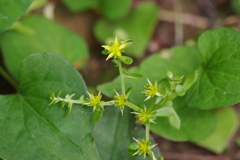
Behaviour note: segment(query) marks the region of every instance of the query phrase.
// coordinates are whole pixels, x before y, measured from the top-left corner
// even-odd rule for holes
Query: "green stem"
[[[127,106],[129,107],[135,111],[140,111],[141,109],[141,108],[134,104],[128,101],[127,102]]]
[[[154,96],[151,104],[148,110],[148,113],[151,113],[153,110],[155,106],[155,103],[157,98],[158,97]]]
[[[17,82],[3,69],[0,65],[0,73],[13,87],[18,91],[19,88]]]
[[[145,131],[146,135],[146,141],[149,141],[149,136],[150,128],[150,124],[147,124],[145,125],[146,129]]]
[[[120,74],[121,85],[122,95],[125,96],[125,88],[124,77],[122,69],[122,64],[120,59],[118,59],[119,75]]]

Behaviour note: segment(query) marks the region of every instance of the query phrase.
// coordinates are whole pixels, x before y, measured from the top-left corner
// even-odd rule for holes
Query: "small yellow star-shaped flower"
[[[101,104],[103,101],[101,101],[102,96],[100,91],[98,94],[99,95],[93,96],[95,95],[88,93],[90,92],[87,92],[89,96],[89,100],[88,98],[87,103],[85,103],[85,105],[92,106],[93,106],[93,113],[97,108],[98,107],[102,107]]]
[[[148,97],[143,101],[145,101],[156,95],[157,96],[163,96],[158,90],[157,82],[155,80],[155,82],[153,85],[149,79],[147,79],[148,83],[146,87],[148,90],[143,91],[142,93],[146,93],[144,94]]]
[[[123,52],[123,49],[129,44],[131,43],[123,43],[119,42],[118,38],[116,36],[114,43],[112,43],[109,45],[102,45],[103,48],[108,51],[108,55],[109,54],[106,60],[108,60],[110,58],[116,57],[120,57],[122,56],[121,52]]]

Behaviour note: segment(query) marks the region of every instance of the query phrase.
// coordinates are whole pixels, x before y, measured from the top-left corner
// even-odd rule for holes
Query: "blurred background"
[[[9,71],[17,81],[18,77],[16,71],[21,60],[25,57],[36,52],[49,52],[58,53],[58,50],[77,68],[82,75],[88,87],[91,92],[97,92],[96,87],[101,84],[111,81],[118,75],[118,69],[109,61],[105,61],[106,56],[101,54],[102,49],[101,45],[108,43],[113,40],[115,36],[124,39],[131,38],[134,42],[130,47],[126,49],[126,54],[134,58],[134,62],[131,66],[137,66],[146,58],[153,54],[158,53],[167,58],[169,55],[169,48],[180,45],[192,46],[196,46],[199,35],[206,30],[222,27],[228,27],[240,32],[240,0],[118,0],[34,0],[27,12],[14,24],[8,29],[18,31],[14,34],[7,31],[0,35],[1,53],[1,66]],[[189,142],[174,142],[163,138],[153,133],[152,134],[159,147],[161,153],[166,160],[240,160],[240,131],[238,126],[238,131],[234,132],[229,141],[226,149],[220,153],[216,153]],[[15,92],[14,88],[1,75],[0,80],[1,87],[0,94],[9,94]],[[18,60],[11,59],[11,53],[16,54],[23,50],[27,53],[13,58]],[[29,38],[35,31],[39,33],[34,39]],[[235,107],[239,117],[240,106],[238,103]],[[18,64],[14,67],[12,63]]]

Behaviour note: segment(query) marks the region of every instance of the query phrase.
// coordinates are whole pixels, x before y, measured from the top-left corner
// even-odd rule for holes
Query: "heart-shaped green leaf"
[[[240,38],[240,34],[232,30],[224,28],[217,29],[204,32],[200,37],[198,41],[198,46],[204,61],[204,65],[202,69],[202,74],[199,75],[197,80],[195,84],[189,90],[186,95],[186,102],[187,106],[194,108],[204,109],[208,109],[228,106],[236,103],[240,101],[240,68],[239,70],[240,62],[240,54],[239,50],[240,44],[239,40]]]
[[[114,39],[116,35],[121,39],[124,39],[129,38],[134,39],[134,43],[130,46],[126,48],[126,52],[130,55],[137,57],[140,57],[144,52],[146,48],[152,34],[154,28],[157,21],[158,11],[156,4],[149,2],[143,2],[145,3],[140,3],[126,19],[124,19],[117,21],[112,22],[104,19],[100,19],[96,24],[94,30],[94,32],[97,38],[104,43],[109,39]]]
[[[22,60],[29,55],[34,53],[45,52],[49,52],[56,53],[62,56],[67,59],[70,63],[75,64],[77,68],[82,65],[82,64],[88,55],[88,49],[83,39],[76,34],[40,16],[29,16],[19,20],[23,25],[31,29],[34,32],[31,34],[23,34],[16,31],[10,30],[3,33],[0,37],[0,44],[3,52],[4,60],[9,72],[13,75],[15,79],[18,79],[18,69]]]
[[[84,160],[88,159],[95,160],[99,159],[94,146],[94,142],[91,133],[93,125],[91,122],[92,109],[89,107],[77,105],[73,105],[72,114],[65,118],[65,109],[60,108],[60,103],[48,107],[50,93],[53,92],[57,93],[60,88],[63,94],[75,93],[77,98],[82,95],[86,95],[86,86],[80,74],[75,70],[71,64],[61,57],[55,54],[45,53],[37,53],[26,58],[22,63],[20,69],[20,92],[12,95],[0,95],[0,126],[1,130],[0,135],[0,157],[11,160],[35,160],[51,159],[64,160],[68,159],[75,160]]]
[[[214,116],[216,117],[216,126],[213,132],[207,137],[203,140],[199,142],[197,142],[197,144],[214,152],[218,154],[222,153],[227,147],[228,144],[231,138],[236,131],[238,127],[238,117],[234,109],[230,108],[224,108],[216,111]]]
[[[0,33],[7,29],[8,28],[23,14],[24,14],[32,2],[34,0],[1,0],[0,3]]]
[[[65,5],[72,11],[75,12],[84,11],[91,8],[97,7],[98,3],[98,0],[62,0]]]
[[[104,16],[108,19],[115,20],[123,17],[127,14],[131,7],[132,0],[121,0],[117,1],[109,0],[100,0],[100,3],[99,1],[100,8]]]
[[[93,136],[96,142],[96,145],[101,159],[104,160],[141,160],[144,158],[141,156],[135,157],[131,157],[127,155],[128,148],[127,147],[129,144],[135,142],[132,138],[133,137],[138,139],[142,139],[146,136],[143,130],[140,126],[135,124],[135,120],[134,116],[130,114],[131,110],[127,107],[125,107],[123,116],[119,109],[115,107],[111,106],[106,108],[103,114],[103,116],[99,122],[95,124],[93,132]],[[160,155],[157,147],[154,147],[153,150],[156,157],[159,157]],[[151,160],[151,158],[147,156],[146,160]],[[151,143],[154,144],[154,142]]]
[[[193,47],[177,47],[172,49],[171,48],[172,54],[172,59],[164,59],[159,56],[161,55],[154,55],[144,60],[138,68],[129,69],[130,71],[142,74],[144,78],[140,79],[125,79],[126,87],[133,87],[132,91],[129,97],[132,102],[136,104],[143,105],[144,103],[145,95],[141,91],[145,90],[144,86],[147,82],[148,77],[152,82],[166,78],[166,71],[171,70],[174,75],[185,75],[185,77],[197,69],[202,62],[198,49]],[[210,134],[214,127],[214,122],[215,120],[213,116],[212,111],[201,111],[193,109],[186,108],[186,104],[184,104],[184,96],[180,102],[174,101],[173,105],[182,122],[179,131],[170,125],[168,118],[156,118],[157,125],[153,126],[153,124],[151,129],[157,133],[169,139],[181,141],[187,141],[185,140],[196,141],[201,140]],[[103,92],[103,93],[109,96],[115,95],[112,89],[120,90],[119,84],[120,82],[118,77],[113,82],[102,85],[97,88]],[[145,103],[148,105],[151,101]]]

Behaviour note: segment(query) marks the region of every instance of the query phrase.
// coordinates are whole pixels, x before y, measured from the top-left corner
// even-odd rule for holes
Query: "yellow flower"
[[[149,153],[149,151],[152,151],[150,150],[158,144],[150,145],[151,143],[150,141],[146,141],[145,139],[140,140],[133,138],[137,143],[138,144],[138,148],[134,149],[137,150],[133,155],[133,156],[136,155],[144,154],[144,158],[145,158],[147,153]]]
[[[130,113],[136,114],[137,122],[141,124],[147,123],[148,125],[151,121],[153,123],[157,123],[152,120],[156,118],[156,116],[154,115],[149,114],[146,108],[146,106],[144,106],[144,110],[142,110],[139,112],[132,112]]]
[[[98,94],[99,95],[93,96],[95,95],[88,93],[90,92],[87,92],[90,98],[87,98],[87,103],[85,103],[85,105],[92,106],[93,106],[93,110],[94,112],[97,108],[98,107],[102,107],[101,103],[104,101],[101,101],[102,96],[100,91]]]
[[[114,96],[115,100],[114,99],[113,103],[115,106],[119,106],[122,113],[123,116],[123,114],[124,106],[127,105],[127,97],[129,96],[125,95],[126,96],[120,95],[115,91],[116,95]]]
[[[116,36],[114,43],[110,43],[110,45],[102,45],[102,46],[107,52],[107,54],[109,54],[106,60],[108,60],[110,58],[120,57],[122,56],[121,52],[123,52],[123,49],[129,44],[131,43],[123,43],[119,42],[118,38]]]
[[[146,93],[144,94],[148,97],[145,99],[145,101],[156,95],[157,96],[163,96],[158,90],[158,88],[157,81],[155,81],[154,85],[151,83],[149,79],[147,79],[148,83],[147,86],[145,86],[148,90],[143,91],[142,93]]]

